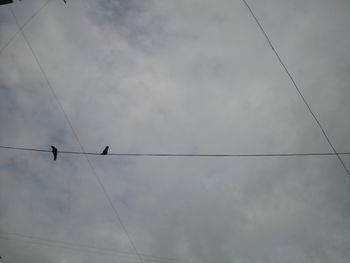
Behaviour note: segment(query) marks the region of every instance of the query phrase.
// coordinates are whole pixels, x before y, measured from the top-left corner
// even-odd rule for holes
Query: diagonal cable
[[[47,83],[47,84],[51,91],[64,116],[72,131],[83,153],[85,153],[84,148],[74,128],[58,97],[48,78],[48,77],[30,43],[28,39],[21,28],[20,31],[35,60]],[[101,188],[107,200],[115,214],[117,219],[122,227],[126,235],[131,246],[138,258],[141,263],[144,262],[139,252],[131,238],[121,218],[121,217],[113,203],[104,185],[95,170],[87,156],[88,155],[84,155],[90,167],[93,174]],[[10,5],[9,8],[19,28],[20,26],[17,18]]]
[[[279,54],[272,43],[270,38],[249,5],[246,0],[242,0],[248,9],[250,13],[254,19],[259,28],[264,35],[269,45],[276,56],[279,62],[283,68],[293,84],[293,85],[300,96],[303,102],[321,130],[327,142],[332,149],[334,153],[343,167],[346,173],[350,176],[350,171],[347,167],[339,154],[336,150],[329,138],[324,128],[317,117],[314,113],[310,105],[304,96],[297,84],[295,80],[281,58]]]

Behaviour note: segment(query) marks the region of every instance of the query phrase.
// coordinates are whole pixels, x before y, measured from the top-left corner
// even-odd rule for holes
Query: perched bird
[[[54,161],[58,160],[57,159],[58,150],[57,149],[55,146],[51,146],[53,155],[54,157]]]
[[[108,152],[109,146],[106,146],[101,154],[102,155],[108,155]]]

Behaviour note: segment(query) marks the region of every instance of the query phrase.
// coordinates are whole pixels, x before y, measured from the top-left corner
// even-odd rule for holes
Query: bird
[[[54,157],[54,161],[58,160],[57,159],[58,150],[57,149],[55,146],[51,146],[53,155]]]
[[[108,155],[108,152],[109,146],[106,146],[101,154],[102,155]]]

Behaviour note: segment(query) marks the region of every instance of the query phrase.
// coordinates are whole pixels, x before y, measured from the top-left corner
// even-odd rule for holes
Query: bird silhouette
[[[51,146],[53,155],[54,157],[54,161],[58,160],[57,159],[58,150],[57,149],[55,146]]]
[[[109,146],[106,146],[101,154],[102,155],[108,155],[108,152]]]

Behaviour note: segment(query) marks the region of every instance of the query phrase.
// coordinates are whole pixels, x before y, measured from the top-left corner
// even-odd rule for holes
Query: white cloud
[[[110,152],[241,153],[330,151],[327,143],[242,2],[238,1],[117,1],[89,1],[52,1],[24,30],[86,151],[101,151],[106,144],[111,146]],[[95,156],[90,159],[119,212],[130,235],[139,251],[148,254],[206,262],[349,262],[349,203],[347,198],[350,181],[334,157],[226,159],[161,159],[102,157]],[[134,252],[83,156],[61,155],[56,163],[51,161],[52,156],[41,153],[12,152],[0,150],[0,231],[123,251]],[[320,1],[314,9],[316,1],[270,1],[263,4],[256,1],[251,4],[319,117],[339,150],[347,151],[348,117],[347,56],[344,50],[350,40],[345,33],[350,23],[343,9],[345,3]],[[53,143],[60,149],[78,150],[79,146],[22,37],[19,35],[1,54],[0,75],[0,144],[47,148]],[[16,241],[0,240],[1,254],[16,262],[114,262],[116,257]],[[17,3],[14,9],[22,24],[44,1],[37,0],[33,5]],[[14,21],[9,17],[0,27],[1,38],[8,39],[14,31]],[[137,261],[135,257],[120,256],[120,260]]]

